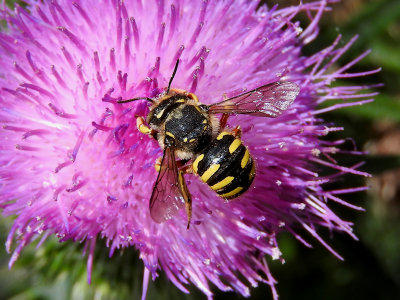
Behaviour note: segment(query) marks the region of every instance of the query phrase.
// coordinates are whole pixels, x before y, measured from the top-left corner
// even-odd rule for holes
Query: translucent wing
[[[260,87],[250,91],[209,106],[209,113],[243,114],[247,114],[256,116],[277,117],[291,105],[299,93],[300,89],[298,85],[292,82],[275,82]]]
[[[151,217],[155,222],[160,223],[170,219],[185,205],[185,201],[181,191],[181,186],[179,181],[177,165],[176,164],[174,152],[170,147],[166,147],[163,156],[159,173],[153,189],[149,204]]]

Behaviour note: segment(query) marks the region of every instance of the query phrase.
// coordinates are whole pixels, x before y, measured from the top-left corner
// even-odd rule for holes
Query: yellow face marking
[[[202,124],[203,122],[203,124],[207,124],[207,120],[205,120],[207,119],[203,120]]]
[[[229,133],[224,131],[222,132],[217,136],[217,140],[221,140],[225,135],[229,135]]]
[[[192,167],[195,173],[197,173],[198,169],[198,165],[200,161],[204,158],[204,154],[202,154],[198,156],[195,160],[192,165]]]
[[[229,198],[237,194],[242,190],[243,190],[243,187],[238,187],[233,190],[229,192],[224,194],[220,194],[219,196],[225,198]]]
[[[248,149],[246,149],[246,151],[241,161],[241,168],[244,168],[247,164],[249,160],[250,155]]]
[[[217,172],[220,167],[220,164],[213,164],[207,169],[201,177],[201,178],[203,182],[207,182],[210,177],[216,172]]]
[[[172,133],[167,131],[166,134],[167,135],[173,138],[175,138],[175,137]]]
[[[241,144],[241,140],[239,139],[235,139],[229,147],[229,152],[232,154]]]
[[[163,114],[165,109],[163,109],[163,110],[159,112],[156,116],[156,118],[160,119],[161,118]]]
[[[195,141],[197,139],[192,138],[194,139],[189,140],[190,143]]]
[[[205,125],[203,129],[204,131],[209,127],[207,125],[206,126]]]
[[[185,137],[183,141],[186,143],[187,141],[187,137],[186,139]]]
[[[226,186],[233,181],[234,177],[232,176],[228,176],[221,181],[217,183],[212,186],[211,185],[211,189],[216,190],[218,190]]]

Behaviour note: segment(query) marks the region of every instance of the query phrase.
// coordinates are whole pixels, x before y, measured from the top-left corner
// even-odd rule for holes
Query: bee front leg
[[[144,118],[140,116],[136,116],[136,125],[138,130],[142,133],[147,135],[151,135],[153,138],[157,139],[157,132],[145,124],[145,122]]]

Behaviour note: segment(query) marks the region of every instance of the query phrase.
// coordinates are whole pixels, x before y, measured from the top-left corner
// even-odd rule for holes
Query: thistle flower
[[[6,243],[7,250],[12,253],[10,268],[26,245],[37,239],[42,243],[51,235],[56,235],[60,241],[84,242],[88,249],[88,277],[89,283],[96,243],[109,247],[111,256],[117,248],[136,247],[144,264],[144,296],[150,274],[154,280],[161,271],[184,293],[192,283],[211,299],[210,281],[222,291],[234,291],[249,297],[249,287],[262,282],[269,284],[276,299],[275,281],[268,268],[264,255],[283,260],[275,236],[282,231],[289,231],[306,246],[311,246],[300,234],[307,232],[340,258],[317,234],[319,227],[347,233],[355,239],[350,222],[341,219],[328,207],[331,201],[357,209],[362,209],[338,199],[339,194],[360,191],[365,187],[326,191],[324,184],[346,173],[369,176],[355,168],[340,166],[331,157],[345,141],[327,142],[323,137],[339,128],[325,124],[319,114],[341,107],[369,102],[372,94],[359,95],[360,86],[329,86],[335,79],[366,75],[378,70],[357,74],[347,73],[367,52],[332,73],[332,66],[356,39],[339,48],[340,36],[332,45],[309,57],[302,56],[301,49],[318,35],[318,22],[324,11],[329,9],[327,1],[316,1],[282,9],[261,7],[257,10],[257,2],[245,1],[115,1],[29,1],[26,9],[16,6],[12,12],[3,4],[1,15],[8,25],[0,35],[0,119],[2,123],[0,157],[0,204],[4,215],[16,215]],[[172,86],[193,92],[206,104],[222,100],[222,94],[232,96],[265,83],[290,80],[302,89],[295,101],[283,115],[275,119],[242,116],[229,118],[228,126],[241,125],[244,141],[257,162],[257,174],[252,188],[238,199],[225,203],[192,174],[186,177],[193,200],[193,225],[187,231],[185,210],[161,225],[152,221],[148,209],[148,202],[157,174],[152,165],[162,153],[156,142],[136,130],[135,115],[145,116],[149,109],[144,100],[120,105],[118,100],[141,96],[155,97],[166,87],[177,58],[181,62]],[[304,30],[294,18],[302,10],[310,17],[310,24]],[[341,98],[342,103],[317,110],[317,104]],[[337,171],[327,176],[317,174],[322,165]]]

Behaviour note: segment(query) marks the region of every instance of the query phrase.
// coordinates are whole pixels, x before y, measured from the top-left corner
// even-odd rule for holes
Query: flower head
[[[145,282],[151,273],[154,279],[161,269],[177,287],[186,292],[185,285],[194,284],[208,296],[212,297],[209,281],[224,291],[233,290],[245,296],[249,296],[249,286],[257,286],[260,281],[271,285],[275,296],[274,282],[264,258],[265,254],[283,260],[275,236],[281,231],[289,231],[307,246],[298,229],[303,228],[338,256],[317,234],[318,226],[344,232],[354,237],[350,223],[341,219],[331,211],[327,202],[333,201],[358,209],[338,198],[337,194],[356,191],[364,188],[335,191],[324,190],[323,184],[345,173],[368,175],[350,167],[339,166],[331,157],[345,141],[327,142],[321,138],[340,128],[324,124],[319,114],[341,106],[360,104],[371,100],[352,100],[371,96],[356,94],[363,88],[356,86],[328,87],[335,79],[363,75],[346,73],[363,55],[332,73],[331,67],[353,42],[338,48],[340,37],[332,45],[310,57],[303,57],[300,49],[318,35],[318,20],[327,8],[327,1],[317,1],[281,9],[262,7],[257,10],[257,2],[245,1],[102,1],[28,1],[27,10],[17,6],[13,12],[4,7],[1,13],[7,24],[7,29],[0,33],[0,119],[2,124],[0,154],[0,203],[4,214],[17,216],[6,243],[7,250],[11,252],[13,239],[17,241],[9,266],[14,263],[24,246],[38,238],[41,244],[49,235],[56,235],[62,241],[86,242],[89,248],[89,280],[96,240],[110,248],[110,256],[118,249],[133,246],[138,249],[145,266]],[[209,104],[222,100],[224,92],[229,97],[270,82],[291,81],[300,86],[300,94],[285,113],[274,119],[246,116],[229,117],[229,127],[240,125],[243,131],[242,139],[256,160],[257,172],[252,188],[238,199],[225,203],[194,175],[185,175],[193,201],[193,222],[190,230],[186,230],[186,215],[183,209],[171,220],[158,225],[151,219],[148,208],[149,200],[157,174],[153,165],[162,152],[156,141],[140,133],[136,128],[135,115],[144,116],[150,111],[145,100],[122,105],[116,101],[138,97],[156,97],[167,86],[177,58],[181,63],[171,86],[195,93],[202,103]],[[312,20],[304,30],[294,18],[299,11],[306,11]],[[344,103],[317,110],[316,105],[332,99],[343,99]],[[322,165],[338,171],[328,176],[319,176],[318,171]]]

